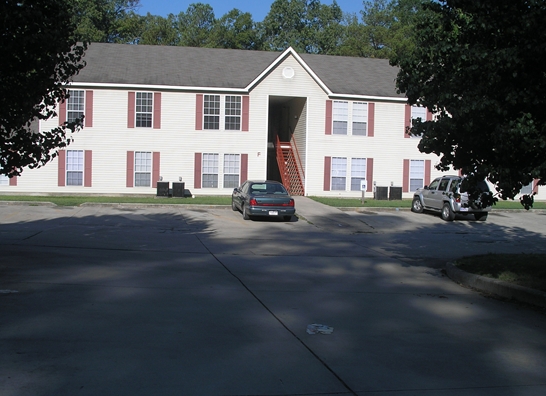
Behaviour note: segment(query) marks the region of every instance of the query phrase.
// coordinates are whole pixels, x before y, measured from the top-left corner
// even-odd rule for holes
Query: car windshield
[[[251,185],[250,193],[255,195],[266,194],[286,195],[288,194],[285,188],[281,184],[273,183],[256,183]]]

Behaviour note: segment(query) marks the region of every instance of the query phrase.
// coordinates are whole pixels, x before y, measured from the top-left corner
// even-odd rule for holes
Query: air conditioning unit
[[[174,197],[185,197],[185,182],[173,182],[172,195]]]
[[[389,200],[402,200],[402,187],[390,187],[389,194]]]
[[[158,181],[157,184],[157,190],[156,195],[159,197],[168,197],[169,195],[169,182]]]
[[[387,187],[382,187],[378,186],[376,187],[375,188],[374,199],[377,200],[388,200],[388,192],[389,188]]]

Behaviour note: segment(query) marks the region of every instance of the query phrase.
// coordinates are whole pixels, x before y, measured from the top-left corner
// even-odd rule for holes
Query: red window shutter
[[[330,187],[331,167],[331,157],[324,157],[324,191],[330,191]]]
[[[66,185],[66,151],[62,150],[58,152],[58,186],[62,187]]]
[[[431,178],[431,160],[425,160],[425,174],[424,185],[428,186],[430,184]]]
[[[240,181],[240,185],[242,185],[248,178],[248,154],[241,154],[241,168]]]
[[[59,115],[58,113],[59,119],[59,127],[67,121],[67,112],[66,105],[67,107],[66,101],[63,100],[63,101],[59,103]]]
[[[127,127],[130,128],[134,128],[135,126],[135,103],[136,105],[135,98],[135,92],[128,92],[128,120]]]
[[[90,150],[85,150],[84,155],[84,187],[92,187],[92,151]]]
[[[249,131],[249,96],[243,96],[242,99],[242,131]]]
[[[370,137],[374,137],[374,133],[375,113],[375,103],[368,103],[368,127],[367,136]]]
[[[426,113],[426,121],[432,121],[432,112],[430,112],[427,108]]]
[[[196,110],[195,129],[198,130],[202,130],[203,128],[203,94],[197,94],[196,97]]]
[[[127,162],[126,183],[126,187],[133,187],[134,185],[134,151],[128,151],[127,154]]]
[[[200,153],[195,153],[194,164],[194,188],[197,189],[201,189],[201,183],[202,163],[202,154]]]
[[[89,90],[85,92],[85,113],[84,126],[87,127],[92,127],[93,125],[93,90]]]
[[[409,192],[409,176],[410,160],[408,159],[404,159],[403,164],[403,192]]]
[[[160,129],[161,127],[161,93],[154,93],[154,97],[153,104],[154,107],[153,112],[153,128],[156,129]]]
[[[152,157],[152,186],[153,188],[157,188],[157,182],[159,181],[160,175],[160,152],[153,152]]]
[[[410,138],[410,136],[407,132],[408,129],[411,125],[411,106],[407,104],[405,106],[405,113],[404,132],[404,138]]]
[[[366,173],[367,188],[366,191],[368,192],[372,192],[373,190],[373,158],[367,158]]]
[[[17,186],[17,176],[14,176],[9,179],[9,185],[12,186]]]
[[[325,127],[325,134],[327,135],[331,135],[332,133],[332,120],[333,104],[332,100],[327,100],[326,103]],[[330,189],[326,190],[324,191],[330,191],[328,190]]]

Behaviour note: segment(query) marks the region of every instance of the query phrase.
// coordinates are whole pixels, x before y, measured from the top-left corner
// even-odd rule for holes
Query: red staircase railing
[[[281,142],[277,135],[276,147],[277,159],[282,182],[283,184],[291,195],[304,195],[304,174],[295,142],[292,138],[292,142]]]

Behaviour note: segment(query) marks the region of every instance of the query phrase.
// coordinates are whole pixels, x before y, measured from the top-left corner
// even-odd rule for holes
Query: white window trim
[[[227,189],[232,189],[235,187],[225,187],[225,180],[224,176],[229,175],[235,175],[235,173],[227,172],[225,168],[227,155],[234,155],[238,156],[238,174],[237,172],[238,180],[240,181],[241,170],[242,164],[242,154],[230,152],[226,153],[212,152],[202,153],[201,164],[201,188],[204,189],[216,190]],[[217,165],[216,173],[209,173],[205,172],[205,155],[217,155],[218,164]],[[204,175],[217,175],[217,187],[212,187],[204,186]],[[239,182],[238,182],[236,188],[241,183]]]
[[[425,183],[425,177],[426,169],[425,171],[426,161],[424,160],[410,160],[409,167],[409,177],[408,184],[410,192],[414,192],[418,188],[423,188]],[[411,165],[418,163],[418,162],[422,164],[422,175],[417,175],[418,176],[423,176],[421,177],[411,177],[415,175],[416,174],[412,175],[412,170],[413,166]],[[422,181],[419,187],[412,189],[412,180],[422,180]],[[414,172],[416,172],[415,169]]]
[[[154,124],[154,102],[155,98],[154,96],[154,92],[148,91],[136,91],[135,94],[135,104],[134,113],[135,111],[134,118],[134,124],[135,128],[150,129],[152,129]],[[144,94],[151,95],[151,112],[142,112],[137,111],[137,107],[138,97],[139,94]],[[138,126],[138,122],[137,119],[138,114],[149,114],[151,115],[150,120],[150,126]]]
[[[85,90],[69,90],[70,96],[67,100],[66,105],[66,121],[71,122],[72,122],[76,119],[81,118],[79,117],[75,117],[74,120],[71,120],[70,115],[72,113],[78,113],[82,115],[83,116],[85,116],[86,101],[86,97]],[[76,92],[81,92],[82,98],[82,110],[72,110],[70,109],[71,103],[70,104],[71,99],[75,99],[74,98],[73,92],[74,94]]]
[[[65,177],[66,183],[65,181],[66,186],[75,187],[83,187],[85,183],[85,155],[84,150],[66,150]],[[69,164],[69,159],[71,158],[71,154],[76,152],[79,154],[78,157],[82,156],[81,157],[81,169],[69,169],[71,165],[80,165],[78,164]],[[81,173],[81,184],[69,184],[69,172],[74,173],[76,172]]]
[[[149,151],[134,151],[134,158],[133,181],[133,186],[136,188],[148,188],[152,186],[153,168],[153,152]],[[149,171],[137,170],[137,154],[143,154],[141,153],[149,154]],[[137,185],[137,174],[149,174],[149,178],[150,182],[148,185]],[[145,159],[148,161],[148,158]]]
[[[208,131],[222,131],[233,132],[242,131],[243,115],[243,95],[213,94],[203,94],[203,109],[202,120],[203,130]],[[210,115],[205,114],[205,96],[216,96],[220,97],[219,122],[219,129],[214,129],[206,128],[205,117]],[[238,97],[240,100],[240,113],[238,116],[239,118],[239,129],[226,129],[226,117],[236,117],[237,115],[226,115],[226,97]]]

